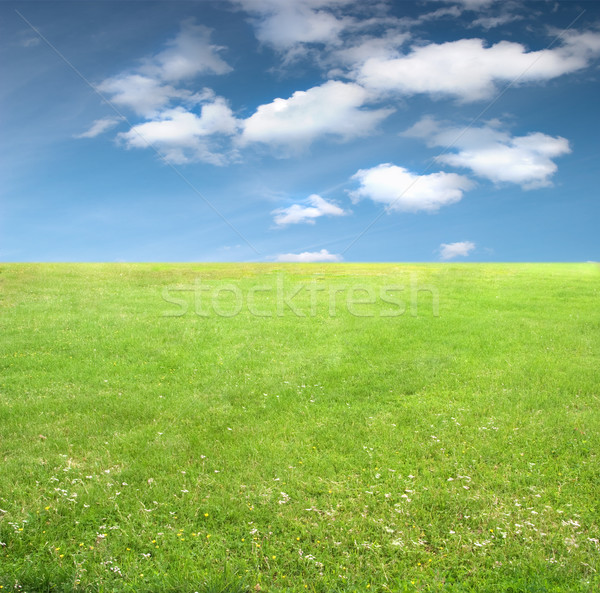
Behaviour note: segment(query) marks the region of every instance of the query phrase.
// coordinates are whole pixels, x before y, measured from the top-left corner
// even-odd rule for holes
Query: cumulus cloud
[[[214,151],[208,137],[218,134],[230,136],[236,133],[238,122],[224,99],[218,97],[213,101],[203,105],[199,115],[182,107],[178,107],[160,112],[156,117],[149,121],[133,126],[129,131],[119,134],[118,138],[130,148],[146,148],[151,145],[157,149],[167,161],[180,164],[198,160],[220,165],[225,163],[226,159],[222,153]]]
[[[486,178],[496,183],[510,182],[520,185],[525,189],[532,189],[551,185],[551,178],[558,168],[553,159],[571,152],[568,140],[560,136],[554,137],[538,132],[530,133],[524,136],[512,136],[498,127],[499,121],[484,126],[465,129],[444,126],[431,117],[425,117],[407,131],[404,135],[423,138],[430,146],[449,147],[451,151],[440,156],[437,160],[454,167],[467,168],[480,177]]]
[[[471,251],[475,250],[475,244],[470,241],[463,241],[447,244],[441,244],[439,249],[441,259],[446,260],[452,259],[459,256],[465,257],[469,255]]]
[[[473,182],[466,177],[452,173],[439,172],[423,175],[415,174],[400,166],[384,163],[369,169],[360,170],[351,178],[360,182],[360,187],[356,190],[350,192],[351,198],[355,200],[366,198],[385,205],[389,211],[417,212],[422,211],[434,212],[443,206],[455,203],[461,200],[464,192],[470,189],[474,186]]]
[[[413,47],[409,53],[395,58],[372,57],[355,69],[353,75],[360,84],[379,93],[393,92],[408,95],[424,93],[436,96],[452,96],[464,102],[481,100],[491,97],[499,84],[516,81],[520,83],[546,81],[562,75],[580,70],[588,65],[592,58],[600,54],[600,32],[570,33],[565,37],[562,45],[549,49],[529,51],[520,43],[502,41],[488,47],[484,40],[476,38]]]
[[[277,255],[276,261],[281,262],[307,263],[316,262],[337,262],[342,261],[343,257],[339,254],[331,254],[327,249],[323,249],[317,252],[303,252],[298,254],[290,253]]]
[[[279,226],[285,226],[291,224],[305,223],[314,224],[315,219],[324,216],[343,216],[348,213],[335,204],[327,201],[317,194],[313,194],[307,198],[306,205],[294,204],[287,208],[277,209],[272,212],[274,215],[274,222]]]
[[[334,136],[345,140],[355,137],[368,135],[386,117],[393,112],[393,109],[360,109],[371,99],[368,91],[356,84],[337,81],[330,81],[306,91],[297,91],[288,99],[277,98],[270,103],[259,106],[254,114],[243,122],[243,130],[240,141],[242,145],[255,142],[284,146],[296,150],[306,148],[312,141],[322,136]]]
[[[108,117],[95,120],[89,129],[81,134],[75,135],[75,138],[92,138],[96,137],[117,125],[121,120],[120,118],[112,117]]]

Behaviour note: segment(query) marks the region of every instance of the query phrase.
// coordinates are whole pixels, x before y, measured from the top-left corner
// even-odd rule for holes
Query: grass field
[[[600,272],[595,264],[509,265],[236,265],[13,265],[0,265],[0,586],[3,591],[38,592],[63,591],[118,592],[356,591],[589,592],[600,590],[600,309]]]

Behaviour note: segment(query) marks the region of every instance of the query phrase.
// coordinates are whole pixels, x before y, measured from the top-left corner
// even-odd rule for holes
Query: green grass
[[[588,592],[600,588],[600,437],[600,272],[594,264],[492,265],[23,265],[0,265],[0,591],[41,592],[182,592],[304,591]],[[401,308],[381,301],[380,289],[394,284],[407,286],[394,297],[407,307],[404,315],[382,315]],[[235,294],[215,291],[227,285],[240,291],[243,307],[235,317]],[[254,294],[254,308],[265,316],[251,315],[246,302],[257,285],[271,288]],[[296,295],[289,303],[278,302],[277,285]],[[347,295],[371,301],[351,306],[348,312]],[[350,292],[356,286],[371,287],[374,297],[365,291]],[[173,290],[195,285],[196,292]],[[415,293],[414,286],[435,288]]]

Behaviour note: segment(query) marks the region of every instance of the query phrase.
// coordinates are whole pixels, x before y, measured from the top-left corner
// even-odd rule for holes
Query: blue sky
[[[599,259],[599,128],[600,2],[530,2],[479,0],[409,2],[337,0],[210,0],[190,2],[0,2],[1,106],[0,261],[586,261]]]

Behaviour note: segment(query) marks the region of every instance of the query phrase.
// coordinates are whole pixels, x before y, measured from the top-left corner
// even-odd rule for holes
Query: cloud
[[[494,16],[480,17],[472,21],[472,26],[480,26],[485,29],[489,29],[493,28],[513,22],[523,20],[523,16],[519,14],[513,14],[507,12]]]
[[[523,45],[514,42],[502,41],[488,47],[483,39],[463,39],[439,44],[433,43],[421,46],[414,46],[408,54],[393,58],[372,57],[354,70],[353,76],[361,85],[380,93],[397,93],[408,95],[425,93],[435,96],[452,96],[464,102],[469,102],[487,99],[497,90],[497,84],[517,81],[521,83],[546,81],[585,68],[600,52],[600,33],[588,32],[567,34],[562,45],[554,48],[528,52]]]
[[[22,39],[19,43],[22,47],[34,47],[38,46],[41,42],[41,38],[38,36],[27,36]]]
[[[489,7],[498,0],[431,0],[429,1],[441,2],[459,5],[462,9],[474,11],[478,11],[483,10]]]
[[[161,152],[165,159],[172,163],[181,164],[199,160],[219,165],[225,164],[227,159],[222,153],[214,150],[209,137],[216,135],[230,136],[236,133],[239,123],[223,98],[217,97],[212,102],[204,104],[201,108],[200,115],[179,107],[161,112],[152,120],[133,126],[129,131],[119,134],[118,138],[124,142],[128,148],[146,148],[151,145]]]
[[[289,254],[281,254],[277,256],[276,261],[281,262],[308,263],[315,262],[337,262],[342,261],[343,257],[339,254],[331,254],[327,249],[323,249],[317,252],[303,252],[299,254],[287,253]]]
[[[98,90],[108,95],[114,104],[131,109],[138,114],[150,117],[175,102],[179,102],[188,105],[203,101],[211,91],[206,89],[199,93],[195,93],[185,88],[179,88],[173,85],[201,74],[226,74],[233,69],[217,54],[224,48],[210,44],[210,29],[194,24],[193,20],[186,20],[181,25],[181,30],[175,38],[167,43],[167,48],[155,55],[144,59],[140,67],[132,71],[123,72],[113,77],[107,78],[98,85]]]
[[[306,91],[297,91],[288,99],[277,98],[270,103],[259,106],[254,114],[243,122],[243,130],[240,141],[242,145],[255,142],[284,146],[297,151],[305,148],[319,136],[336,136],[344,140],[369,134],[386,117],[394,111],[390,109],[360,109],[369,100],[371,95],[365,89],[354,83],[346,83],[338,81],[329,81],[320,86],[313,87]]]
[[[524,136],[513,136],[498,128],[499,122],[493,122],[485,126],[468,128],[444,127],[433,118],[425,117],[403,135],[422,138],[431,146],[448,147],[457,152],[448,152],[438,157],[438,161],[457,167],[470,169],[474,173],[495,183],[509,182],[520,185],[525,189],[532,189],[551,185],[551,177],[557,170],[557,166],[552,159],[571,152],[568,140],[559,136],[554,137],[538,132],[530,133]]]
[[[273,211],[274,217],[274,222],[279,226],[285,226],[291,224],[305,223],[314,224],[315,219],[324,216],[343,216],[348,213],[338,206],[332,203],[327,201],[317,194],[313,194],[306,199],[307,207],[296,203],[287,208],[279,209]]]
[[[276,50],[285,51],[305,43],[340,44],[340,35],[352,19],[335,15],[331,10],[341,6],[351,4],[354,0],[238,0],[234,3],[253,16],[252,22],[254,26],[257,39],[263,43],[273,46]]]
[[[169,104],[172,99],[188,97],[192,94],[188,91],[176,89],[170,85],[166,85],[153,78],[139,74],[123,74],[104,80],[97,87],[100,92],[111,95],[110,101],[119,106],[129,108],[141,115],[150,115]]]
[[[453,0],[457,3],[463,6],[467,10],[471,10],[475,11],[480,10],[487,8],[497,0]]]
[[[233,70],[218,54],[226,48],[209,43],[212,30],[202,25],[196,25],[193,19],[188,19],[181,24],[181,30],[175,38],[167,43],[167,48],[148,60],[142,69],[146,72],[156,76],[161,80],[175,82],[196,76],[203,73],[225,74]]]
[[[446,260],[452,259],[459,256],[465,257],[469,255],[471,251],[475,249],[475,244],[470,241],[464,241],[462,242],[458,242],[447,244],[441,244],[439,250],[440,248],[440,255],[441,259]]]
[[[195,92],[185,89],[179,89],[148,76],[137,74],[126,74],[116,76],[105,80],[98,87],[98,91],[112,95],[109,100],[116,105],[128,108],[143,116],[152,117],[173,102],[177,102],[190,106],[214,98],[214,92],[206,87],[199,92]]]
[[[466,177],[452,173],[438,172],[425,175],[415,174],[402,167],[384,163],[370,169],[360,170],[351,178],[360,182],[360,187],[349,194],[353,200],[368,198],[375,202],[385,204],[389,211],[417,212],[422,211],[434,212],[443,206],[455,203],[461,200],[464,192],[470,189],[474,186],[473,182]]]
[[[358,65],[363,64],[369,59],[376,58],[383,60],[393,59],[399,56],[399,48],[410,39],[410,34],[405,31],[399,31],[395,29],[391,29],[374,37],[368,34],[354,36],[346,43],[344,47],[334,49],[324,60],[327,64],[339,67],[358,67]],[[342,73],[342,70],[333,70],[330,74]]]
[[[73,137],[77,138],[94,138],[117,125],[121,120],[121,118],[111,117],[103,118],[94,121],[90,128],[86,131]]]

